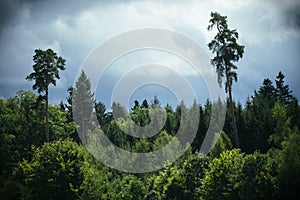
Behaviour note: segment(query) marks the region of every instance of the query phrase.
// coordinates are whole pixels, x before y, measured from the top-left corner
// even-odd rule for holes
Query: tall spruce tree
[[[212,12],[211,17],[208,28],[209,31],[216,27],[217,33],[213,40],[208,44],[209,49],[214,53],[215,53],[215,57],[211,60],[212,64],[216,67],[216,71],[218,76],[218,82],[221,86],[224,75],[226,80],[225,85],[225,90],[227,94],[228,92],[229,98],[232,118],[233,124],[233,128],[235,139],[236,146],[239,147],[239,140],[234,109],[232,94],[232,87],[233,81],[237,81],[237,74],[236,72],[237,66],[233,63],[238,61],[243,56],[244,50],[244,46],[238,44],[237,41],[238,37],[238,33],[236,29],[230,30],[227,24],[227,17],[223,16],[216,12]]]
[[[65,70],[65,59],[64,59],[56,54],[52,49],[48,49],[44,51],[40,49],[36,49],[33,58],[34,63],[33,68],[34,72],[30,74],[25,78],[30,81],[35,81],[35,85],[34,83],[33,88],[35,90],[37,89],[40,95],[38,99],[41,100],[45,100],[45,113],[46,117],[45,132],[46,142],[49,142],[49,138],[48,107],[48,101],[49,91],[48,89],[51,84],[55,86],[56,84],[56,80],[60,79],[59,72],[59,70]]]
[[[94,107],[95,102],[94,99],[94,95],[91,91],[91,85],[90,81],[84,71],[82,71],[76,82],[75,86],[72,91],[72,105],[73,117],[75,122],[77,126],[77,131],[78,133],[85,142],[87,138],[87,131],[92,119],[92,115]]]

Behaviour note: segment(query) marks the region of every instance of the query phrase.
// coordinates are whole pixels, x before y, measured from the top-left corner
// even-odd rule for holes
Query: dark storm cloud
[[[0,1],[0,31],[1,31],[7,26],[11,24],[14,25],[17,23],[18,23],[19,19],[17,19],[21,9],[23,7],[28,5],[28,1],[16,0],[6,0],[8,1],[3,0],[5,1]]]
[[[111,1],[107,0],[103,1],[92,0],[87,2],[88,1],[78,0],[66,1],[54,0],[50,1],[38,0],[2,0],[0,3],[0,30],[2,30],[9,25],[13,26],[18,24],[22,20],[22,16],[20,13],[25,10],[30,11],[31,20],[36,21],[43,21],[44,23],[58,16],[62,16],[66,15],[71,16],[97,4],[102,4],[104,5],[108,3],[113,4],[119,1]]]
[[[27,90],[31,88],[31,84],[25,80],[26,75],[31,72],[32,60],[34,49],[39,48],[51,48],[59,53],[62,44],[65,55],[67,59],[68,68],[66,71],[70,70],[69,68],[70,64],[72,67],[80,65],[81,59],[75,59],[84,56],[78,56],[78,50],[71,45],[72,40],[69,34],[67,38],[63,38],[57,34],[59,30],[54,24],[56,20],[62,17],[65,19],[65,23],[74,30],[77,27],[73,24],[75,18],[83,12],[95,6],[104,7],[110,1],[89,1],[88,3],[82,0],[64,1],[55,0],[51,1],[37,0],[0,0],[0,86],[0,97],[8,97],[13,96],[18,89],[23,89]],[[55,93],[57,97],[66,92],[65,88],[60,89],[56,87],[57,89]],[[71,72],[62,73],[63,78],[71,79],[70,76]],[[72,57],[76,63],[70,61]],[[84,47],[80,46],[81,52]],[[68,85],[72,84],[72,80]],[[71,76],[74,76],[73,71]]]

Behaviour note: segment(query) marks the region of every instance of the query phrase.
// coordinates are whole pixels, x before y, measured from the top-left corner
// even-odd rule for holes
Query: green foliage
[[[91,121],[93,118],[93,108],[95,104],[94,97],[93,98],[94,94],[91,91],[91,85],[90,81],[84,71],[82,71],[75,84],[75,89],[74,87],[69,95],[73,95],[68,98],[72,99],[72,109],[74,121],[76,125],[76,129],[84,145],[87,141],[87,132],[90,127],[91,129]]]
[[[300,127],[300,107],[298,103],[298,101],[294,96],[293,99],[287,108],[287,114],[291,120],[291,127]]]
[[[81,196],[80,194],[80,199],[86,200],[103,199],[115,199],[116,197],[115,191],[116,189],[116,185],[120,182],[118,176],[111,171],[108,167],[103,167],[98,165],[100,164],[96,163],[95,164],[85,170],[83,183],[81,184],[80,189],[82,192]]]
[[[1,175],[5,171],[10,171],[16,161],[15,158],[18,158],[17,157],[14,152],[16,152],[17,148],[15,144],[16,140],[16,138],[15,134],[12,134],[16,131],[15,122],[18,120],[14,114],[13,110],[9,108],[6,104],[7,102],[1,99],[0,100],[0,114],[1,112],[0,119],[0,169]]]
[[[27,91],[18,91],[17,96],[4,100],[0,99],[0,108],[1,112],[0,119],[0,129],[1,169],[10,172],[17,164],[17,162],[23,159],[30,159],[31,155],[31,145],[39,146],[43,143],[44,139],[43,135],[45,123],[44,119],[41,119],[41,113],[43,113],[42,104],[37,102],[37,96],[31,92]],[[66,114],[58,108],[58,106],[49,105],[49,127],[51,135],[51,139],[56,140],[63,138],[67,138],[74,130],[74,126],[72,122],[67,122]]]
[[[230,150],[232,149],[232,145],[230,139],[225,132],[222,131],[220,134],[216,134],[216,136],[215,136],[217,140],[216,143],[210,153],[210,158],[213,159],[217,157],[219,157],[220,154],[226,150]]]
[[[239,150],[235,149],[234,150],[226,151],[220,154],[219,158],[216,158],[211,161],[209,165],[209,168],[206,172],[200,190],[201,198],[206,200],[213,199],[238,199],[238,189],[241,181],[240,177],[242,172],[242,168],[244,163],[244,156]]]
[[[262,152],[266,152],[270,147],[268,140],[272,134],[274,130],[274,121],[272,117],[272,109],[276,100],[275,95],[275,89],[273,85],[271,80],[265,79],[263,83],[258,92],[253,92],[255,93],[251,100],[249,100],[243,114],[245,126],[243,130],[244,130],[243,136],[247,138],[247,142],[244,146],[243,150],[248,153],[252,153],[256,150],[260,150]]]
[[[285,105],[289,105],[291,103],[292,97],[293,99],[292,93],[289,88],[289,86],[284,84],[284,78],[285,78],[284,74],[280,71],[276,77],[276,81],[275,79],[276,85],[276,95],[279,101]]]
[[[144,200],[161,200],[160,196],[159,195],[156,191],[152,190],[148,193],[147,193],[145,197],[144,196]]]
[[[107,118],[106,109],[105,105],[101,102],[97,102],[96,104],[95,102],[95,107],[97,118],[98,121],[100,126],[103,127],[104,127],[107,122]]]
[[[20,199],[26,200],[30,200],[31,198],[30,194],[29,194],[27,189],[21,182],[21,181],[12,176],[4,177],[5,176],[0,176],[0,200]]]
[[[203,199],[278,199],[278,191],[277,174],[275,169],[278,168],[278,161],[274,160],[275,157],[272,157],[268,154],[262,154],[258,152],[251,154],[245,155],[237,149],[222,152],[219,157],[213,159],[209,164],[209,168],[206,172],[202,185],[200,188],[200,197]]]
[[[65,139],[70,138],[71,134],[73,134],[74,130],[75,127],[74,122],[69,122],[67,118],[66,113],[62,111],[61,110],[58,106],[55,106],[49,105],[49,128],[50,138],[53,142],[54,141],[61,139]]]
[[[184,161],[182,169],[181,176],[184,180],[183,184],[184,186],[184,193],[185,199],[199,199],[201,194],[199,194],[197,190],[201,185],[201,180],[204,178],[205,174],[205,170],[208,169],[209,159],[209,158],[197,153],[191,155]]]
[[[23,179],[31,194],[32,199],[60,199],[64,198],[69,199],[76,199],[81,193],[80,186],[84,179],[84,170],[88,168],[89,166],[85,159],[83,148],[74,142],[67,140],[58,140],[57,142],[47,143],[38,148],[34,148],[33,158],[29,161],[25,160],[19,164],[18,172]]]
[[[196,153],[194,154],[190,154],[186,156],[182,163],[177,161],[176,165],[170,166],[164,170],[160,171],[158,175],[150,178],[151,188],[150,192],[155,192],[157,198],[166,199],[199,199],[199,194],[197,190],[201,185],[201,179],[205,176],[205,171],[208,167],[208,158]]]
[[[137,106],[132,110],[131,117],[132,119],[135,123],[136,124],[143,127],[149,124],[150,123],[149,110],[148,108],[142,108],[138,106]]]
[[[142,153],[151,151],[150,150],[150,146],[151,148],[149,141],[146,139],[141,139],[137,141],[136,141],[132,149],[133,152],[138,152]]]
[[[163,199],[166,199],[166,192],[168,188],[172,183],[175,180],[179,179],[179,169],[175,166],[171,167],[167,167],[166,169],[160,171],[158,175],[150,178],[149,182],[151,183],[151,190],[153,190],[157,192],[159,197]]]
[[[138,200],[142,200],[143,198],[146,194],[146,188],[144,183],[141,179],[136,177],[137,176],[129,175],[125,175],[122,179],[118,186],[118,188],[120,191],[116,194],[116,198],[114,199],[119,199]]]
[[[273,113],[272,116],[276,124],[276,126],[274,130],[274,134],[271,135],[269,139],[270,142],[274,144],[275,147],[280,148],[281,148],[282,142],[287,139],[287,137],[291,134],[291,130],[290,125],[291,127],[290,118],[287,118],[286,109],[283,104],[278,101],[275,104],[274,108],[272,110]]]
[[[244,163],[242,170],[242,173],[240,178],[241,182],[239,192],[240,199],[251,199],[255,200],[260,199],[276,199],[277,195],[278,195],[276,178],[274,176],[273,172],[272,172],[274,164],[273,163],[273,159],[266,154],[262,154],[258,152],[254,152],[256,153],[250,154],[245,156]]]
[[[226,78],[225,88],[226,92],[231,90],[232,82],[233,80],[237,81],[237,73],[233,70],[237,70],[237,66],[232,63],[237,61],[243,57],[244,50],[244,46],[239,45],[237,42],[238,37],[238,33],[235,28],[233,31],[229,29],[227,23],[227,17],[223,16],[216,12],[211,12],[211,18],[209,22],[208,30],[212,30],[216,26],[217,33],[213,40],[208,44],[209,49],[217,55],[212,59],[212,63],[216,68],[216,70],[218,77],[219,84],[221,85],[224,74]]]
[[[35,55],[33,57],[33,62],[35,63],[33,66],[34,72],[27,76],[26,78],[30,81],[34,80],[36,84],[32,85],[34,90],[38,89],[38,93],[45,92],[50,84],[56,85],[56,79],[60,79],[59,72],[59,70],[64,70],[65,68],[65,61],[62,57],[58,56],[57,55],[52,49],[48,49],[44,51],[40,49],[36,49],[35,51]]]
[[[153,150],[157,150],[162,148],[164,146],[168,144],[173,138],[173,137],[169,135],[166,131],[162,131],[160,134],[160,137],[157,137],[155,141],[154,142],[153,146]]]
[[[298,130],[299,129],[295,129],[283,143],[283,149],[281,153],[282,161],[279,168],[279,183],[281,196],[282,198],[291,199],[295,199],[295,200],[300,198],[299,188],[300,186],[300,134]]]

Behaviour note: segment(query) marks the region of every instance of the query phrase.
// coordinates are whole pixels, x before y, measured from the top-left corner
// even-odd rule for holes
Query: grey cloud
[[[11,24],[14,25],[18,23],[20,19],[20,15],[19,14],[20,12],[23,8],[28,6],[28,1],[15,0],[9,1],[9,0],[7,1],[0,1],[0,31],[1,31],[7,26]]]
[[[33,22],[39,22],[46,23],[60,16],[73,16],[97,4],[105,5],[109,3],[111,5],[119,1],[101,1],[93,0],[88,2],[80,0],[66,1],[54,0],[50,1],[36,0],[5,0],[0,2],[0,31],[2,31],[6,26],[10,25],[15,26],[23,20],[22,12],[28,11],[30,15],[30,20]]]
[[[31,84],[25,80],[25,76],[32,71],[32,58],[35,48],[53,48],[54,43],[58,45],[61,50],[59,54],[67,60],[66,70],[61,74],[66,80],[65,88],[55,87],[52,98],[64,100],[67,95],[66,88],[74,83],[77,70],[84,59],[95,46],[112,35],[134,28],[145,26],[158,26],[164,28],[173,28],[189,36],[207,49],[204,34],[197,28],[198,24],[192,23],[199,16],[189,12],[184,20],[180,13],[171,19],[161,14],[166,12],[168,17],[178,11],[166,9],[175,2],[177,10],[187,9],[181,5],[194,6],[196,1],[188,3],[181,1],[155,1],[156,7],[149,8],[143,1],[91,1],[87,2],[82,0],[64,1],[54,0],[50,1],[36,0],[0,0],[0,96],[5,98],[13,95],[19,89],[31,89]],[[272,79],[278,71],[287,66],[285,75],[294,91],[299,98],[300,92],[296,87],[299,82],[297,76],[299,60],[297,54],[300,50],[295,43],[300,44],[298,38],[286,36],[292,40],[288,44],[285,38],[279,41],[283,43],[276,43],[273,49],[266,48],[267,45],[273,44],[272,40],[268,40],[273,34],[275,38],[279,38],[288,31],[292,30],[293,34],[300,29],[300,1],[290,0],[267,0],[266,3],[255,1],[248,7],[244,7],[235,15],[229,16],[230,22],[237,18],[236,22],[244,24],[242,28],[236,25],[241,35],[249,34],[246,39],[257,40],[258,46],[249,46],[249,41],[245,42],[247,52],[244,59],[238,63],[241,71],[239,81],[236,85],[237,98],[244,98],[261,84],[260,79],[267,77]],[[247,19],[252,13],[251,9],[255,9],[261,5],[264,10],[270,11],[263,22],[258,24],[262,27],[249,26]],[[104,84],[106,91],[115,83],[111,81]],[[208,3],[209,10],[218,10],[213,3]],[[56,22],[60,20],[67,30],[57,26]],[[276,26],[276,30],[265,27],[272,23]],[[245,77],[251,75],[256,71],[258,77]],[[81,17],[86,17],[92,21],[85,22]],[[249,9],[248,15],[242,15]],[[162,3],[164,9],[159,10]],[[145,11],[153,11],[148,15]],[[127,8],[132,9],[129,14]],[[255,17],[250,19],[259,21]],[[250,56],[254,57],[251,63]],[[243,66],[248,69],[245,72]],[[103,97],[107,98],[104,92]],[[224,9],[224,13],[229,10]],[[278,65],[279,61],[283,64]]]
[[[293,28],[297,30],[300,30],[300,1],[294,0],[287,0],[281,1],[283,0],[278,0],[272,1],[270,0],[269,2],[271,5],[276,7],[281,15],[283,22],[287,26],[291,28]]]
[[[290,26],[295,28],[299,31],[300,29],[300,3],[295,7],[291,7],[285,12],[286,20],[287,24]],[[299,2],[300,2],[300,1],[297,1]]]

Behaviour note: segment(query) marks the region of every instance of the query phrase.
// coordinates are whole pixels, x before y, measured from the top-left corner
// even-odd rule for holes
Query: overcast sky
[[[67,88],[74,84],[78,70],[85,59],[94,48],[113,36],[128,31],[141,28],[162,28],[181,32],[195,41],[211,56],[206,44],[214,37],[213,32],[208,32],[207,28],[211,10],[228,16],[229,28],[236,28],[240,35],[239,43],[245,46],[245,53],[243,59],[238,64],[238,82],[234,84],[233,91],[234,98],[244,104],[247,97],[253,94],[254,89],[258,89],[264,78],[269,78],[273,81],[280,70],[286,75],[286,82],[299,100],[300,94],[300,81],[299,76],[300,68],[300,1],[296,0],[229,0],[167,1],[84,1],[80,0],[68,1],[36,1],[7,0],[0,3],[0,97],[5,98],[13,96],[20,89],[31,90],[32,83],[26,81],[25,77],[32,72],[32,57],[36,48],[46,49],[51,48],[66,60],[66,70],[61,73],[61,78],[56,87],[50,89],[50,102],[56,104],[67,97]],[[193,86],[197,90],[207,90],[197,85],[201,78],[194,77],[187,68],[181,66],[182,61],[178,61],[167,55],[156,55],[158,52],[150,52],[142,56],[136,55],[135,57],[149,59],[159,59],[164,65],[168,65],[188,77]],[[173,99],[172,91],[155,87],[147,86],[142,90],[136,92],[134,98],[144,98],[145,92],[150,96],[156,94],[164,100]],[[113,86],[115,80],[106,77],[106,81],[103,87],[109,91]],[[108,104],[109,98],[102,92],[95,96]],[[129,57],[119,63],[127,64],[134,63],[134,57]],[[112,74],[122,74],[122,70],[115,67]]]

